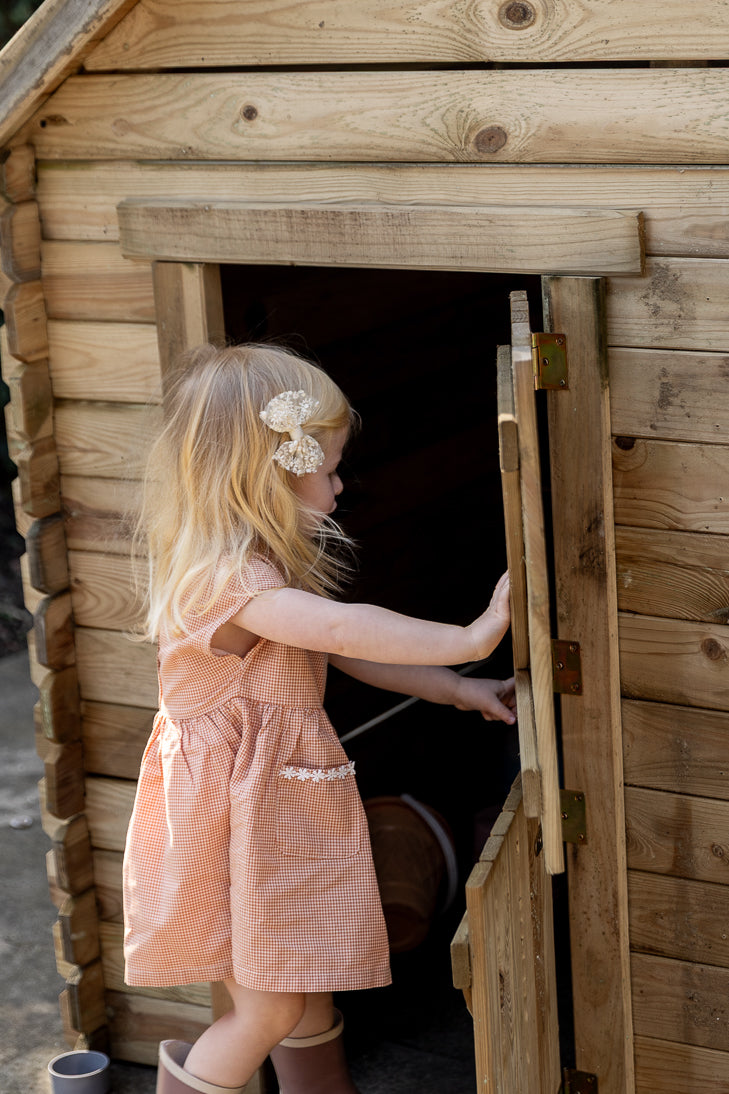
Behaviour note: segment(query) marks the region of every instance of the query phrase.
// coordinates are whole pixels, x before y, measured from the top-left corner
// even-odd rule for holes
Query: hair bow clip
[[[272,398],[260,413],[260,417],[269,428],[279,433],[288,433],[291,439],[282,443],[274,454],[274,458],[282,467],[298,476],[317,471],[325,459],[324,452],[316,439],[303,431],[302,426],[308,423],[319,405],[318,401],[309,396],[302,390],[286,391]]]

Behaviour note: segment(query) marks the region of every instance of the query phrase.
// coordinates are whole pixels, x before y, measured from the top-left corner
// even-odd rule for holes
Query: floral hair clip
[[[282,443],[274,454],[274,458],[287,470],[298,476],[317,471],[326,458],[317,439],[303,432],[302,426],[308,423],[319,405],[318,401],[309,396],[302,390],[286,391],[272,398],[260,413],[260,417],[274,432],[290,434],[291,440]]]

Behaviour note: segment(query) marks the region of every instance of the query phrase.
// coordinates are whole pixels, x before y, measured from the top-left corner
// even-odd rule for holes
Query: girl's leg
[[[327,993],[306,994],[306,1004],[303,1016],[291,1033],[272,1049],[270,1054],[278,1080],[281,1094],[358,1094],[347,1065],[342,1038],[342,1017],[333,1007],[331,994]]]
[[[287,1036],[294,1037],[307,1037],[330,1030],[335,1022],[332,993],[308,993],[304,996],[305,1004],[304,1011],[300,1021]]]
[[[290,1033],[302,1019],[305,1009],[304,993],[268,992],[245,988],[231,980],[225,980],[226,986],[233,1002],[233,1009],[224,1015],[205,1031],[193,1046],[185,1062],[184,1069],[198,1078],[223,1087],[239,1087],[249,1080],[275,1045]]]

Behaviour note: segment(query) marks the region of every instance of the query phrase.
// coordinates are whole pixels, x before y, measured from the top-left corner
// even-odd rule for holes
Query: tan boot
[[[184,1063],[192,1047],[189,1043],[173,1040],[160,1042],[156,1094],[189,1094],[194,1091],[200,1094],[243,1094],[245,1087],[224,1087],[204,1081],[184,1070]]]
[[[335,1010],[335,1025],[325,1033],[303,1038],[285,1038],[271,1051],[270,1055],[278,1080],[281,1094],[359,1094],[350,1074],[345,1057],[342,1038],[343,1022],[341,1014]]]

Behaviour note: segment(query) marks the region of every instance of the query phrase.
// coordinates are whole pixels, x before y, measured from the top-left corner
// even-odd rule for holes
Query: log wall
[[[726,401],[720,397],[729,371],[729,170],[726,166],[729,10],[722,0],[691,6],[684,0],[545,0],[452,4],[337,0],[323,11],[313,0],[140,0],[96,46],[85,45],[83,62],[16,131],[2,161],[3,374],[12,392],[7,428],[19,475],[15,485],[19,529],[26,537],[26,596],[36,619],[30,648],[38,694],[39,749],[46,765],[46,825],[54,845],[48,869],[60,907],[56,949],[69,986],[62,1002],[70,1040],[98,1043],[108,1033],[114,1055],[150,1062],[166,1029],[195,1035],[210,1016],[207,987],[155,993],[125,990],[120,976],[120,857],[137,767],[157,697],[153,651],[126,638],[133,610],[128,526],[143,450],[159,416],[160,376],[151,264],[121,257],[117,205],[128,198],[269,202],[598,208],[642,212],[647,260],[643,275],[610,278],[607,300],[614,471],[637,1091],[724,1090],[729,1054],[729,1016],[726,1009],[726,848],[729,608]],[[633,1084],[628,1023],[584,1031],[579,1065],[599,1075],[601,1094],[621,1094]]]

